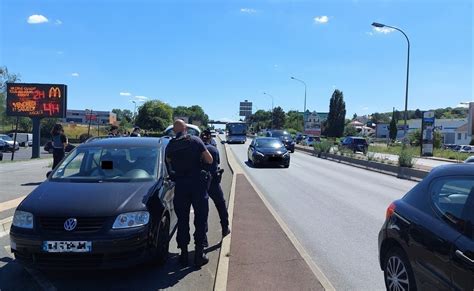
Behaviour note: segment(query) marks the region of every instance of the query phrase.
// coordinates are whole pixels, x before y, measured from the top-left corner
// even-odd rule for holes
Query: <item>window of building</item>
[[[462,136],[461,137],[461,133],[458,133],[457,135],[457,139],[460,140],[461,140]]]

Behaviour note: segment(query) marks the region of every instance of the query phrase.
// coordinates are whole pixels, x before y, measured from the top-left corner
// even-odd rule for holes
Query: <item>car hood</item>
[[[130,182],[126,183],[118,182],[86,183],[77,183],[45,181],[24,199],[18,208],[25,211],[31,212],[35,215],[40,216],[114,216],[121,213],[145,209],[145,198],[156,182],[155,181],[143,182]]]
[[[261,147],[257,147],[256,150],[264,154],[283,154],[287,152],[287,150],[283,148],[279,149],[271,148]]]

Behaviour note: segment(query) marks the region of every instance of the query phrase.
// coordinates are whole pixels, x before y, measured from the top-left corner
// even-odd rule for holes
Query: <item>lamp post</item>
[[[396,27],[383,24],[374,22],[373,21],[372,26],[379,28],[387,27],[398,31],[402,33],[405,37],[407,41],[407,66],[406,79],[405,98],[405,102],[404,123],[404,140],[406,140],[407,130],[407,121],[408,113],[407,115],[408,98],[409,78],[409,73],[410,53],[410,42],[408,37],[405,32],[400,29]]]
[[[304,103],[303,120],[303,132],[304,130],[305,121],[306,111],[306,103],[307,91],[307,87],[306,83],[302,80],[296,78],[292,76],[290,79],[300,82],[304,85],[305,88],[304,93]]]
[[[133,103],[134,103],[134,125],[136,122],[136,110],[137,102],[134,100],[130,101]]]
[[[271,97],[272,101],[271,117],[271,129],[273,129],[273,118],[274,102],[274,97],[270,94],[266,92],[263,92],[264,95],[267,95]]]

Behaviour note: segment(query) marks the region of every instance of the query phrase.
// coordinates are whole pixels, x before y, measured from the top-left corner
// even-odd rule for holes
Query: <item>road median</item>
[[[225,238],[223,242],[216,279],[215,290],[333,290],[334,288],[316,265],[275,211],[252,182],[235,158],[229,147],[226,144],[226,151],[229,164],[233,172],[233,181],[229,206],[229,216],[231,220],[232,232],[230,236]]]

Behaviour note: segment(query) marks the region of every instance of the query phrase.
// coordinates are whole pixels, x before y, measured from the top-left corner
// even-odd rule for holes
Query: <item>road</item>
[[[379,267],[377,237],[384,220],[386,208],[394,200],[399,198],[417,183],[321,159],[299,152],[292,154],[290,168],[253,168],[246,164],[248,141],[246,145],[230,145],[232,151],[246,172],[292,231],[314,261],[322,270],[337,290],[384,290],[383,275]]]
[[[216,209],[210,199],[209,226],[208,238],[210,246],[207,250],[210,262],[199,271],[193,267],[181,268],[178,262],[178,252],[175,235],[171,240],[169,261],[162,267],[147,264],[124,270],[77,272],[37,272],[29,269],[27,270],[17,264],[10,252],[10,243],[8,235],[3,235],[0,231],[0,290],[135,290],[159,290],[163,289],[184,290],[212,290],[214,284],[220,248],[221,230],[219,219]],[[5,203],[18,199],[32,191],[37,185],[45,179],[45,174],[49,169],[51,159],[37,159],[39,160],[20,161],[12,163],[0,163],[0,221],[13,215],[14,208],[9,208]],[[218,144],[222,162],[221,166],[226,171],[223,177],[222,186],[228,202],[232,177],[226,161],[225,151],[222,145]],[[191,233],[195,232],[191,215]],[[190,248],[191,256],[193,253],[193,246],[191,243]]]
[[[15,152],[14,157],[14,161],[30,160],[32,155],[32,147],[20,147],[18,151]],[[3,161],[0,161],[0,165],[2,163],[11,161],[12,152],[3,152]],[[42,158],[46,158],[51,157],[52,159],[52,154],[50,154],[44,151],[42,146],[40,152],[40,157]]]

